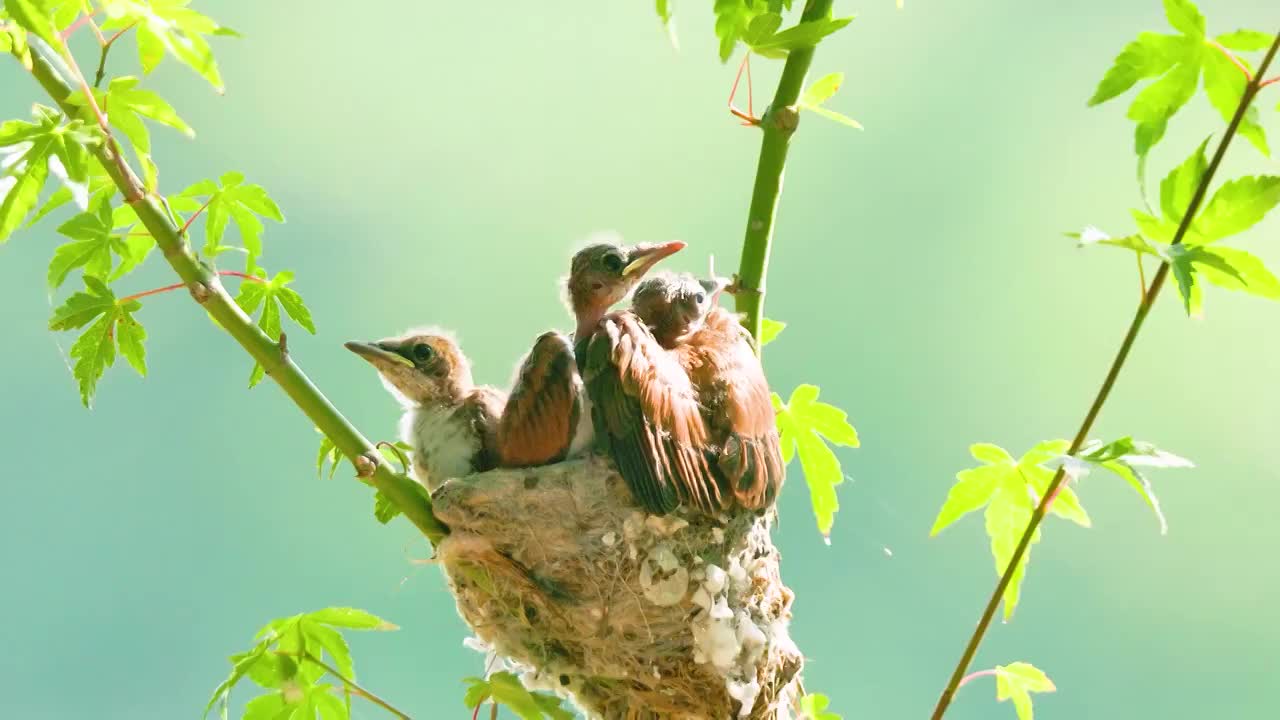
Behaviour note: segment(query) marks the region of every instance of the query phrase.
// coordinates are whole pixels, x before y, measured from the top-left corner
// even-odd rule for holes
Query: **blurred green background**
[[[1089,111],[1084,103],[1119,49],[1139,31],[1165,27],[1159,2],[910,2],[904,11],[883,0],[836,6],[860,18],[820,47],[811,77],[842,69],[849,79],[831,105],[864,123],[862,133],[807,115],[793,145],[769,283],[769,315],[791,323],[766,360],[771,380],[784,396],[800,381],[821,384],[824,398],[849,410],[865,447],[840,453],[848,474],[831,548],[815,532],[801,475],[794,471],[780,506],[786,578],[797,593],[793,634],[809,658],[806,681],[847,718],[925,718],[995,580],[979,517],[930,540],[927,531],[972,441],[998,442],[1013,451],[1074,431],[1138,300],[1132,260],[1114,251],[1079,252],[1061,233],[1090,223],[1127,233],[1135,194],[1130,125],[1120,103]],[[289,223],[268,228],[266,267],[292,270],[320,325],[317,337],[290,332],[293,356],[369,436],[392,438],[398,410],[368,367],[341,348],[342,340],[383,336],[422,322],[456,328],[482,382],[506,384],[518,357],[542,329],[569,326],[557,286],[569,253],[589,232],[613,227],[632,240],[684,239],[692,245],[672,266],[701,271],[713,252],[722,268],[735,267],[759,140],[724,111],[735,67],[717,62],[708,6],[679,4],[680,51],[669,48],[649,2],[451,3],[369,0],[346,14],[312,2],[230,0],[196,5],[247,37],[215,42],[229,89],[219,98],[189,71],[166,60],[152,82],[200,132],[195,143],[162,128],[154,132],[166,192],[233,168],[266,186],[284,206]],[[143,382],[121,363],[107,374],[92,412],[83,410],[63,358],[72,338],[49,334],[44,270],[57,240],[50,222],[0,247],[3,483],[0,487],[0,714],[7,718],[193,718],[253,632],[269,618],[327,605],[361,606],[403,625],[401,632],[354,637],[360,679],[420,718],[463,717],[461,677],[483,670],[436,569],[411,563],[429,551],[407,523],[373,523],[370,493],[349,478],[316,480],[313,428],[271,384],[248,392],[245,355],[177,293],[146,301],[151,376]],[[1039,718],[1246,718],[1274,716],[1280,639],[1274,458],[1280,411],[1280,306],[1209,289],[1204,321],[1187,320],[1171,292],[1162,298],[1099,425],[1097,436],[1136,435],[1192,458],[1199,467],[1154,476],[1172,527],[1165,538],[1139,498],[1116,478],[1095,474],[1080,489],[1094,529],[1049,521],[1012,624],[995,624],[974,667],[1027,659],[1049,672],[1060,692],[1036,699]],[[1222,123],[1198,96],[1153,156],[1155,179]],[[1276,25],[1272,0],[1204,1],[1211,32]],[[39,90],[12,62],[0,62],[0,117],[24,116]],[[1014,717],[986,678],[962,690],[950,718]],[[1240,243],[1272,262],[1280,262],[1275,218]],[[1240,141],[1226,162],[1229,173],[1278,169]],[[121,287],[140,290],[172,281],[158,255]],[[755,62],[757,109],[771,94],[777,63]],[[1264,121],[1280,144],[1279,87],[1264,96]],[[113,73],[136,72],[131,45],[109,62]]]

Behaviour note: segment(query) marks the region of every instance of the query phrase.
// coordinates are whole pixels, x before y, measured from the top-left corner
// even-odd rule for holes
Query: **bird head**
[[[398,336],[372,342],[346,342],[345,347],[366,360],[374,366],[388,391],[406,407],[459,402],[473,386],[470,364],[454,338],[447,333],[436,329],[415,329]]]
[[[699,280],[690,274],[661,273],[640,283],[633,298],[632,309],[641,320],[652,329],[657,340],[666,347],[671,347],[684,341],[702,327],[707,316],[717,304],[720,293],[728,286],[728,281],[722,278]]]
[[[611,306],[623,300],[652,267],[665,258],[684,248],[686,244],[680,240],[665,243],[626,245],[614,242],[598,242],[584,247],[573,256],[567,286],[570,305],[579,323],[579,331],[589,331]]]

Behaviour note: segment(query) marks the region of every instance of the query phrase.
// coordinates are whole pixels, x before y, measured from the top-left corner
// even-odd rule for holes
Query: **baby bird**
[[[735,317],[716,305],[724,280],[699,281],[690,275],[661,274],[642,283],[636,290],[631,310],[606,316],[587,346],[584,379],[593,402],[596,431],[638,501],[651,513],[667,514],[683,501],[711,514],[736,506],[758,511],[771,505],[782,482],[782,466],[775,422],[766,381],[747,334]]]
[[[566,286],[569,306],[575,317],[576,329],[572,337],[579,341],[577,351],[572,339],[555,330],[540,335],[520,366],[497,430],[499,461],[505,467],[533,466],[553,463],[589,450],[592,440],[591,413],[580,375],[578,351],[610,307],[624,299],[655,264],[686,246],[682,241],[624,246],[619,241],[596,242],[574,253]]]
[[[497,462],[496,427],[506,397],[493,387],[474,385],[469,361],[451,335],[437,329],[416,329],[399,336],[372,342],[346,342],[345,347],[375,366],[384,385],[405,409],[400,422],[400,438],[413,447],[414,476],[432,492],[448,479],[494,468]]]
[[[750,336],[736,316],[717,305],[718,295],[727,287],[724,280],[700,281],[688,274],[656,277],[637,290],[635,312],[652,327],[656,339],[674,352],[693,385],[706,429],[710,468],[721,489],[732,493],[739,506],[749,510],[762,510],[774,503],[784,480],[785,466],[781,459],[779,438],[769,387]]]

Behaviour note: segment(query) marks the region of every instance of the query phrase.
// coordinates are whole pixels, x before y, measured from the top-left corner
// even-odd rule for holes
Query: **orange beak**
[[[629,254],[630,263],[622,270],[623,277],[641,277],[658,262],[683,249],[688,245],[681,241],[672,241],[667,243],[655,244],[642,244],[633,247]]]

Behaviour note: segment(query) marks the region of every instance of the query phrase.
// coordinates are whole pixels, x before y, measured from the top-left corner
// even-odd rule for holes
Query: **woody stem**
[[[798,111],[795,107],[814,54],[814,46],[791,49],[784,65],[774,98],[759,120],[763,135],[736,284],[738,289],[735,299],[736,310],[744,315],[744,324],[754,337],[759,338],[763,315],[766,275],[789,143],[798,123]],[[809,0],[800,19],[801,23],[824,18],[830,11],[834,0]]]

